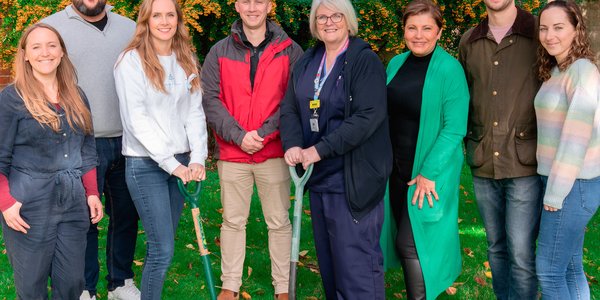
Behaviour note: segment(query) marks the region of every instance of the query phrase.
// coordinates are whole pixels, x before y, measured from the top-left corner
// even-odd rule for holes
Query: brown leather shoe
[[[289,298],[289,297],[288,293],[283,293],[279,294],[276,294],[275,297],[276,300],[288,300]]]
[[[234,292],[230,290],[224,289],[222,289],[217,298],[217,300],[239,300],[239,296],[237,292]]]

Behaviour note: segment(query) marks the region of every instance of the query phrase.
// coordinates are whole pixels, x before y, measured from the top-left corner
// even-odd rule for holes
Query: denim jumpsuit
[[[71,128],[68,124],[63,110],[57,110],[61,117],[61,127],[59,132],[55,132],[50,128],[37,122],[25,107],[23,100],[18,95],[13,84],[0,92],[0,172],[8,178],[11,195],[22,204],[20,215],[31,227],[26,234],[11,230],[2,217],[2,228],[9,260],[13,268],[17,299],[48,299],[48,275],[52,280],[52,298],[57,299],[78,299],[84,287],[84,258],[86,242],[86,234],[89,227],[89,211],[81,176],[96,167],[97,159],[93,135],[84,135],[81,130]]]

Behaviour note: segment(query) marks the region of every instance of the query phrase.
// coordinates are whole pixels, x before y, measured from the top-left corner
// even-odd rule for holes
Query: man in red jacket
[[[221,200],[223,207],[223,223],[221,228],[222,290],[218,299],[236,299],[239,291],[245,255],[246,226],[254,183],[256,184],[268,230],[272,278],[277,299],[287,299],[291,235],[291,226],[288,213],[290,205],[290,179],[288,169],[283,159],[283,151],[279,130],[279,104],[285,93],[292,66],[302,53],[301,48],[278,26],[266,18],[272,7],[271,0],[237,0],[234,5],[241,18],[233,23],[230,35],[213,46],[207,56],[202,71],[202,81],[204,93],[203,104],[209,126],[214,130],[218,147],[218,170],[221,186]]]

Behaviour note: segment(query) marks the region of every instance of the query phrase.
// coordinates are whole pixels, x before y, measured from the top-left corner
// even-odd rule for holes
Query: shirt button
[[[496,126],[494,127],[498,126],[498,122],[493,122],[493,126]]]
[[[499,156],[499,152],[494,152],[494,156],[498,157]]]
[[[67,136],[67,134],[65,133],[63,133],[63,136]]]
[[[67,158],[68,156],[68,154],[64,154],[64,157]]]
[[[498,61],[494,61],[494,65],[498,66],[497,65],[500,63]]]
[[[493,91],[492,94],[494,96],[496,96],[497,95],[497,91]]]
[[[520,131],[519,136],[523,137],[525,135],[524,132],[521,132]]]
[[[511,39],[508,41],[511,43],[513,43],[513,40]]]

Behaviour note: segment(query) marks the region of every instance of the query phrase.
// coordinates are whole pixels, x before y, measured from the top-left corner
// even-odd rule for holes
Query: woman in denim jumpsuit
[[[14,84],[7,87],[0,94],[0,205],[3,235],[9,259],[13,269],[17,299],[48,299],[48,275],[52,284],[52,298],[57,299],[77,299],[84,288],[84,262],[86,235],[90,222],[97,223],[103,215],[96,185],[96,169],[97,160],[90,113],[85,95],[77,88],[74,68],[68,58],[64,43],[57,31],[48,25],[36,24],[25,31],[21,39],[15,61],[16,79]]]

